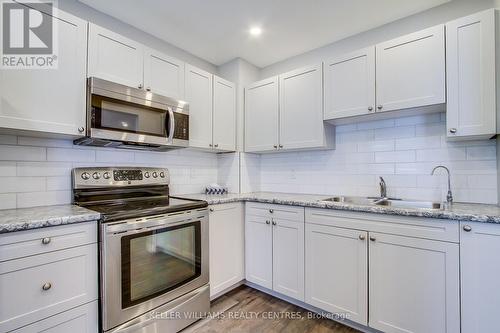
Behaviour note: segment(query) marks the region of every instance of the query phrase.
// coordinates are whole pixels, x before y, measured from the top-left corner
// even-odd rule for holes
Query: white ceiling
[[[216,65],[220,65],[237,57],[243,58],[257,66],[263,67],[290,57],[419,12],[452,0],[140,0],[79,0],[83,3],[187,51]],[[248,28],[255,25],[262,26],[263,34],[257,38],[248,36]]]

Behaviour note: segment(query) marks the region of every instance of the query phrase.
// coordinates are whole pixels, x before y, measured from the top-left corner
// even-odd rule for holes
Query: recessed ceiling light
[[[249,31],[250,35],[256,37],[261,35],[262,34],[262,30],[261,27],[255,26],[256,27],[251,27]]]

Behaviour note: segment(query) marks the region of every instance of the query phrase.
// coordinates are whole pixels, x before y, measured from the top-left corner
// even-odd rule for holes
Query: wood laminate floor
[[[205,319],[194,324],[183,331],[183,333],[217,333],[221,332],[256,333],[282,332],[299,333],[357,333],[358,331],[335,321],[323,318],[310,318],[311,312],[246,286],[241,286],[212,302],[211,313],[221,315]]]

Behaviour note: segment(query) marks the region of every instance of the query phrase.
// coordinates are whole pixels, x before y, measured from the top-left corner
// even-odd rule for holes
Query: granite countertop
[[[219,204],[242,201],[289,205],[350,211],[395,215],[444,219],[463,221],[490,223],[496,223],[500,224],[500,207],[496,205],[461,203],[454,203],[451,208],[442,210],[407,208],[399,208],[383,206],[373,206],[334,202],[324,202],[318,201],[333,196],[325,195],[295,194],[289,193],[260,192],[254,193],[217,195],[193,194],[177,195],[182,198],[207,201],[209,205]]]
[[[16,209],[0,210],[0,234],[4,233],[27,230],[53,226],[71,224],[99,220],[100,214],[85,208],[69,204],[67,205],[45,206],[41,207],[23,208]]]

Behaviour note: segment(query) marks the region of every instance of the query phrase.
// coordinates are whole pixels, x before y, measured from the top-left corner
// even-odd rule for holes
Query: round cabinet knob
[[[383,108],[383,106],[382,105],[378,105],[377,108],[378,110],[382,110]]]
[[[269,209],[269,213],[274,213],[274,210],[273,209]]]
[[[283,145],[280,144],[279,147],[281,150],[283,147]]]
[[[468,232],[472,231],[472,227],[468,225],[464,225],[463,228],[464,231]]]
[[[110,173],[109,172],[105,172],[103,175],[103,178],[106,179],[110,179],[111,177]]]
[[[96,180],[100,179],[101,176],[99,172],[94,172],[92,175],[92,177]]]
[[[272,146],[276,149],[278,148],[278,145],[276,145]]]
[[[149,178],[150,177],[150,173],[149,172],[145,172],[144,175],[145,178]]]
[[[273,220],[272,219],[272,224],[275,226],[278,224]]]
[[[51,242],[51,238],[47,237],[43,238],[41,242],[42,242],[42,244],[46,245],[50,243]]]
[[[156,171],[152,173],[153,178],[157,178],[158,177],[158,173]]]
[[[138,89],[143,89],[143,85],[141,84],[139,84],[138,87]]]
[[[209,209],[210,212],[214,212],[214,209],[212,208]]]
[[[81,178],[84,180],[86,180],[90,179],[90,174],[86,172],[85,172],[81,174]]]
[[[165,177],[165,173],[164,172],[160,172],[160,177],[163,178]]]
[[[360,234],[358,237],[360,240],[365,240],[365,235]]]
[[[369,112],[373,111],[373,107],[371,106],[369,106],[368,109],[368,111],[371,111]]]
[[[374,236],[370,236],[369,240],[370,238],[370,241],[376,241],[376,238]]]
[[[209,147],[213,147],[213,145],[211,144],[209,144]]]
[[[449,131],[450,133],[455,134],[457,131],[457,129],[455,128],[450,128]]]
[[[148,87],[147,86],[146,91],[150,92],[152,90],[150,89],[152,88]]]
[[[218,147],[220,145],[216,144],[215,143],[214,147]]]
[[[270,223],[270,221],[268,220],[266,220],[266,224],[269,225]]]
[[[42,290],[46,291],[52,288],[50,287],[52,286],[50,282],[45,283],[42,287]]]
[[[85,129],[84,127],[79,127],[78,130],[78,132],[83,133]]]

